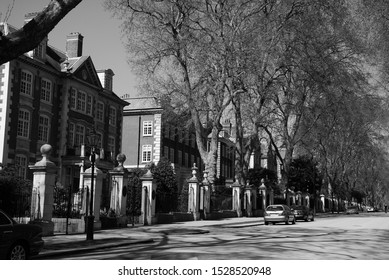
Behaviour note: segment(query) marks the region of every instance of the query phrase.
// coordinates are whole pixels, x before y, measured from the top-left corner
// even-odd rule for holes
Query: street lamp
[[[86,239],[89,240],[93,240],[94,228],[94,209],[93,205],[94,195],[94,173],[96,158],[95,148],[99,141],[99,135],[95,132],[94,128],[89,134],[87,137],[88,138],[88,142],[91,148],[91,153],[90,157],[91,165],[91,179],[90,206],[90,212],[87,218],[87,230],[86,235],[87,233]]]

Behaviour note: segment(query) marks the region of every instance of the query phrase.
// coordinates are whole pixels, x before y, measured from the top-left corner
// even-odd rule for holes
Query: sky
[[[65,51],[66,41],[66,36],[72,32],[78,32],[84,36],[83,43],[83,55],[90,55],[95,66],[96,70],[107,69],[111,69],[115,73],[113,85],[113,91],[119,96],[126,94],[136,96],[137,92],[136,87],[138,83],[135,75],[133,74],[127,61],[127,56],[122,38],[120,26],[121,22],[112,16],[110,12],[105,10],[103,6],[104,0],[83,0],[77,7],[68,13],[52,31],[48,37],[49,41],[49,45],[53,46],[62,51]],[[24,20],[24,15],[30,12],[40,12],[50,1],[48,0],[0,0],[0,22],[4,21],[8,9],[14,3],[11,13],[6,22],[18,28],[22,27]]]

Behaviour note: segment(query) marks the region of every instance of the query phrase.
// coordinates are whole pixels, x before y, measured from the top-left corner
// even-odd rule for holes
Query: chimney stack
[[[103,87],[104,88],[108,90],[112,91],[113,87],[113,78],[114,74],[112,70],[111,69],[107,69],[105,70],[97,70],[97,73],[101,83]]]
[[[68,58],[73,58],[82,56],[83,38],[83,37],[80,33],[76,32],[72,33],[71,33],[67,36],[66,47],[66,53]]]

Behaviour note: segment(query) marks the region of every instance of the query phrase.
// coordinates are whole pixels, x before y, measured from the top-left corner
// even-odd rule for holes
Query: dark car
[[[313,210],[306,206],[300,205],[296,205],[291,207],[294,213],[296,220],[314,221],[314,215]]]
[[[288,205],[278,204],[276,205],[270,205],[265,209],[264,214],[264,222],[266,226],[270,223],[284,222],[287,226],[290,222],[295,225],[296,220],[293,212]]]
[[[30,258],[32,256],[39,254],[39,253],[43,247],[44,243],[42,239],[42,228],[36,225],[28,224],[19,224],[4,212],[5,211],[0,210],[0,259],[22,260]]]

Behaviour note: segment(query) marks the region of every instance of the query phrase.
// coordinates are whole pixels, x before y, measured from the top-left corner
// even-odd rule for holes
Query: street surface
[[[343,215],[331,217],[318,217],[312,222],[299,221],[294,225],[279,224],[266,226],[262,222],[249,226],[240,226],[236,224],[201,227],[204,232],[195,234],[189,230],[172,230],[164,232],[152,227],[138,228],[137,231],[142,231],[153,236],[155,242],[146,244],[138,244],[77,254],[56,257],[53,259],[90,260],[101,260],[105,259],[116,260],[151,260],[155,259],[164,260],[213,259],[218,260],[231,259],[246,260],[256,260],[260,259],[273,260],[389,260],[389,214],[380,213],[361,213],[357,215]]]

